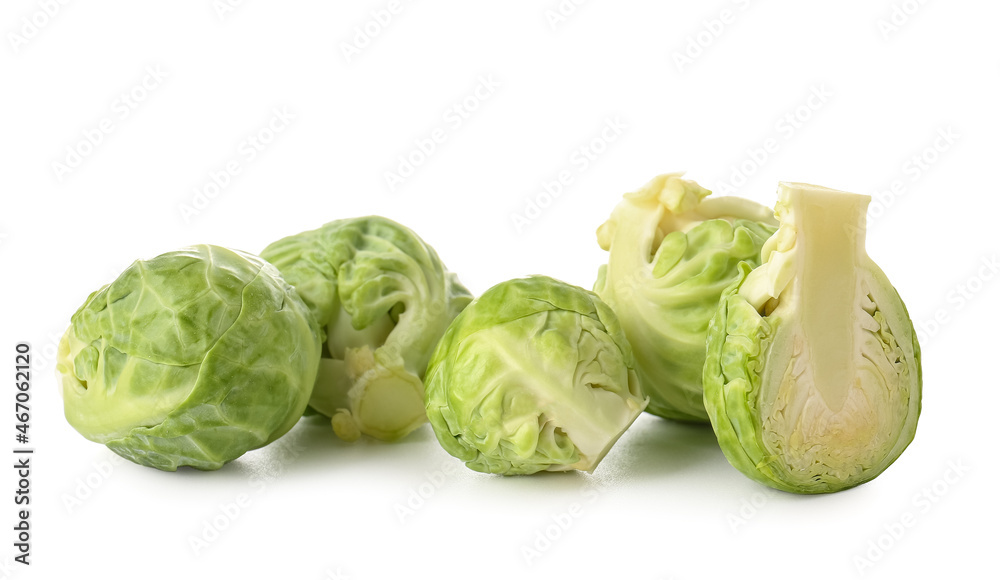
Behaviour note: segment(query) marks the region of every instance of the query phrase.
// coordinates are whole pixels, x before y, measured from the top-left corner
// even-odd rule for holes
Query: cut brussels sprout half
[[[870,198],[805,184],[780,183],[775,214],[781,226],[762,248],[763,264],[755,269],[743,263],[740,278],[723,296],[710,328],[704,376],[705,403],[721,446],[730,462],[749,477],[775,488],[796,493],[825,493],[847,489],[875,478],[900,455],[913,438],[920,409],[921,387],[920,352],[915,332],[904,305],[893,286],[865,251],[866,211]]]
[[[217,469],[246,452],[277,439],[295,424],[305,409],[316,375],[320,351],[317,326],[307,308],[274,267],[255,256],[213,246],[201,245],[136,262],[112,283],[93,293],[75,314],[59,346],[57,368],[67,421],[81,434],[136,463],[170,471],[185,465],[205,470]]]
[[[613,312],[595,294],[547,277],[537,276],[500,283],[486,292],[457,317],[440,342],[429,366],[426,398],[427,414],[442,447],[473,470],[499,474],[529,474],[541,471],[594,470],[611,447],[645,407],[647,400],[641,393],[631,350]]]
[[[680,172],[657,176],[638,191],[627,194],[598,232],[599,245],[609,253],[608,264],[601,267],[594,290],[616,313],[635,354],[642,387],[651,399],[647,411],[662,417],[692,421],[708,421],[702,397],[702,375],[708,326],[723,291],[739,277],[738,265],[742,260],[758,266],[761,246],[778,226],[769,209],[752,201],[733,197],[707,198],[710,192],[692,181],[682,179]]]
[[[362,433],[387,441],[401,438],[426,421],[423,402],[423,377],[429,357],[451,320],[471,301],[471,295],[444,266],[433,249],[410,230],[390,220],[375,216],[335,221],[320,228],[276,241],[265,249],[261,255],[275,265],[296,289],[319,323],[325,345],[310,406],[330,418],[335,433],[344,440],[357,440]]]

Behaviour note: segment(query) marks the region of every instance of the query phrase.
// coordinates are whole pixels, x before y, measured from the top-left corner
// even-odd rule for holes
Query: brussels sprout
[[[182,464],[209,471],[283,435],[295,424],[305,408],[315,377],[320,351],[317,328],[307,308],[273,266],[254,256],[218,247],[201,245],[136,262],[113,282],[92,294],[74,316],[59,346],[57,367],[67,420],[79,433],[136,463],[174,472]]]
[[[344,440],[356,440],[363,433],[386,441],[401,438],[426,421],[423,403],[423,377],[430,354],[450,322],[471,300],[471,295],[444,266],[433,249],[410,230],[397,223],[379,216],[334,221],[320,228],[276,241],[265,249],[261,255],[275,265],[298,291],[320,325],[325,346],[310,406],[330,418],[335,433]]]
[[[914,436],[920,408],[921,373],[919,344],[904,305],[890,281],[865,252],[866,209],[871,198],[804,184],[781,183],[775,212],[781,227],[762,247],[762,266],[741,265],[740,279],[725,292],[710,327],[704,376],[706,406],[723,451],[731,463],[748,476],[774,488],[797,493],[827,493],[850,488],[875,478],[900,455]]]
[[[474,471],[503,474],[530,474],[540,471],[593,470],[616,441],[642,411],[647,402],[640,390],[631,350],[613,312],[595,294],[550,278],[538,276],[504,282],[487,291],[454,320],[437,348],[429,365],[426,398],[427,415],[442,446]]]
[[[708,421],[702,398],[702,380],[708,324],[716,310],[720,295],[738,276],[738,264],[743,260],[757,266],[762,243],[775,231],[777,224],[768,208],[745,199],[730,197],[703,199],[711,193],[692,181],[682,179],[680,172],[657,176],[637,192],[627,193],[598,233],[599,245],[609,253],[608,265],[601,266],[594,290],[616,313],[634,351],[642,387],[651,399],[646,411],[665,418],[693,421]]]

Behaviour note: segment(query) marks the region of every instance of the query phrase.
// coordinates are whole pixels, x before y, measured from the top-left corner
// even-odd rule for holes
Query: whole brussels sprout
[[[757,266],[762,245],[778,226],[769,209],[745,198],[727,197],[704,199],[711,193],[692,181],[682,179],[680,172],[657,176],[638,191],[626,194],[605,224],[598,231],[599,245],[609,252],[608,264],[601,266],[594,291],[615,311],[634,350],[642,386],[651,399],[646,411],[665,418],[692,421],[708,421],[702,398],[702,374],[708,325],[717,308],[720,295],[739,275],[737,266],[742,260]]]
[[[797,493],[827,493],[856,486],[878,476],[900,455],[914,437],[921,401],[920,348],[905,306],[890,281],[865,252],[866,209],[871,198],[805,184],[781,183],[775,213],[781,225],[762,249],[763,264],[755,269],[743,263],[738,281],[724,293],[710,328],[704,376],[705,404],[727,460],[748,476],[774,488]]]
[[[592,293],[547,277],[537,276],[504,282],[488,290],[453,321],[438,346],[428,368],[426,399],[427,414],[442,447],[475,471],[502,474],[531,474],[539,471],[594,470],[610,448],[639,415],[648,401],[641,393],[631,349],[612,310]]]
[[[423,376],[433,349],[450,322],[472,299],[471,295],[445,267],[433,249],[409,229],[386,218],[374,216],[335,221],[313,230],[279,240],[266,248],[261,255],[277,267],[298,292],[318,322],[325,346],[310,406],[330,418],[335,433],[344,440],[357,440],[362,433],[384,440],[400,439],[425,422]]]
[[[305,305],[274,267],[255,256],[214,246],[200,245],[134,263],[112,283],[93,293],[71,319],[71,325],[60,342],[57,367],[67,421],[85,437],[138,464],[173,471],[184,465],[210,471],[283,435],[296,423],[306,406],[316,374],[320,350],[316,324]]]

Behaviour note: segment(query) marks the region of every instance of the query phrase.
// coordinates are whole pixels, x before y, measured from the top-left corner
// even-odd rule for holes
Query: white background
[[[3,525],[2,577],[369,578],[432,577],[744,578],[965,577],[993,560],[996,541],[996,451],[998,282],[984,262],[998,259],[996,178],[1000,58],[996,3],[893,0],[826,2],[564,2],[565,21],[550,18],[559,2],[405,2],[387,25],[370,23],[389,2],[248,1],[220,13],[221,2],[68,2],[45,16],[45,2],[6,0],[0,10],[0,259],[2,263],[2,360],[12,376],[15,342],[30,341],[34,348],[32,567],[12,564],[15,478],[8,467],[0,478]],[[163,473],[126,463],[78,435],[64,420],[52,373],[56,340],[83,299],[135,260],[194,243],[213,243],[255,252],[280,237],[344,217],[381,213],[420,232],[475,294],[510,277],[541,272],[590,288],[603,255],[593,235],[621,196],[660,172],[680,170],[715,191],[749,173],[734,192],[772,206],[777,180],[803,181],[873,195],[868,250],[901,292],[921,333],[924,356],[924,409],[916,439],[896,464],[867,486],[830,496],[802,497],[768,491],[729,467],[709,429],[642,417],[594,473],[507,478],[474,474],[442,451],[426,425],[401,444],[339,443],[321,422],[302,421],[286,438],[214,472]],[[390,187],[385,176],[437,129],[444,138],[403,182]],[[245,149],[283,107],[295,118],[251,159]],[[13,389],[6,387],[0,431],[13,448]],[[564,170],[573,180],[553,202],[540,193]],[[231,161],[241,170],[225,188],[210,185]],[[530,203],[543,204],[524,228],[514,225]],[[192,538],[211,538],[206,548],[192,549]]]

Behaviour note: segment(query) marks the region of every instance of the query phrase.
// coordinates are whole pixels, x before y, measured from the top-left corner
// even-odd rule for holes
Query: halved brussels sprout
[[[692,181],[682,179],[680,172],[657,176],[638,191],[627,194],[598,232],[599,245],[609,252],[608,265],[601,266],[594,290],[616,313],[635,354],[642,387],[651,399],[647,411],[662,417],[692,421],[708,421],[702,398],[702,380],[708,324],[716,310],[720,295],[739,275],[737,267],[742,260],[757,266],[762,245],[778,226],[769,209],[750,200],[733,197],[704,199],[711,193]]]
[[[384,440],[400,439],[425,422],[422,378],[433,349],[453,318],[471,301],[471,295],[452,273],[447,271],[435,251],[412,231],[386,218],[375,216],[334,221],[318,229],[287,237],[268,246],[261,255],[275,265],[295,288],[320,324],[325,346],[310,406],[330,418],[335,433],[344,440],[357,440],[362,433]]]
[[[59,346],[57,367],[67,420],[79,433],[136,463],[170,471],[184,465],[210,471],[283,435],[295,424],[305,409],[315,378],[320,351],[317,327],[306,307],[273,266],[254,256],[214,246],[201,245],[136,262],[109,285],[92,294],[74,316]]]
[[[455,319],[438,346],[428,368],[426,403],[428,417],[443,448],[475,471],[502,474],[531,474],[539,471],[594,470],[603,457],[644,408],[648,400],[641,394],[632,352],[613,312],[595,294],[547,277],[537,276],[504,282],[488,290]]]
[[[721,446],[730,462],[748,476],[774,488],[797,493],[825,493],[850,488],[875,478],[899,456],[913,438],[920,409],[921,387],[920,351],[915,332],[904,305],[893,286],[865,251],[866,211],[870,198],[805,184],[780,183],[775,214],[781,226],[762,248],[762,266],[741,265],[741,277],[723,296],[709,332],[707,358],[704,371],[705,403]]]

